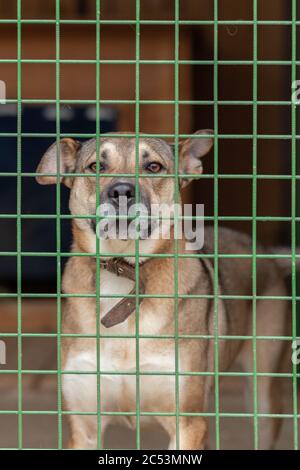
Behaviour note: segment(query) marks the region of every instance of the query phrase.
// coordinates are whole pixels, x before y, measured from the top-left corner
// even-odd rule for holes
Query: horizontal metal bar
[[[154,174],[150,176],[145,173],[139,174],[139,178],[186,178],[188,175],[179,173],[179,174],[170,173],[166,174]],[[255,177],[260,180],[291,180],[294,178],[290,175],[283,175],[275,174],[277,175],[267,174],[259,174]],[[22,177],[31,177],[35,178],[38,174],[35,172],[0,172],[0,177],[17,177],[18,175]],[[246,179],[253,180],[253,175],[249,174],[219,174],[218,177],[220,179]],[[59,173],[59,176],[64,177],[74,177],[93,178],[97,178],[97,173]],[[135,173],[101,173],[101,177],[109,177],[114,176],[135,178]],[[204,174],[200,175],[192,174],[188,174],[189,179],[201,180],[202,179],[213,179],[213,174]],[[57,173],[39,173],[39,176],[57,176]],[[294,177],[300,180],[300,174]]]
[[[136,59],[99,59],[101,60],[93,59],[19,59],[0,59],[0,63],[11,64],[16,64],[20,63],[25,64],[74,64],[78,65],[89,64],[116,65],[136,65]],[[220,60],[216,61],[212,60],[179,60],[177,61],[169,59],[146,60],[140,59],[140,65],[176,65],[174,64],[183,65],[216,65],[216,63],[219,65],[254,65],[254,60]],[[290,60],[258,60],[256,65],[264,65],[268,66],[276,65],[289,66],[295,63]],[[295,61],[296,65],[300,64],[300,60]]]
[[[227,254],[218,253],[217,259],[253,259],[254,256],[257,259],[288,259],[292,261],[292,255],[270,254],[265,253],[261,254],[257,253],[256,255],[243,253],[239,254]],[[184,253],[172,254],[160,253],[150,254],[141,252],[139,257],[146,258],[160,258],[173,259],[177,256],[179,258],[214,259],[214,255],[205,253],[201,254],[195,253],[188,254]],[[48,252],[50,253],[31,251],[33,252],[27,252],[1,251],[0,256],[5,256],[16,257],[18,253],[20,256],[39,257],[50,257],[57,258],[57,252]],[[96,253],[91,253],[81,252],[75,253],[65,252],[67,253],[61,252],[59,256],[69,258],[67,257],[78,256],[94,258],[97,257]],[[116,253],[106,253],[108,252],[99,254],[101,258],[110,257],[114,257]],[[118,256],[124,258],[135,256],[135,253],[123,253]],[[300,254],[296,254],[295,259],[300,259]],[[0,297],[4,294],[0,291]]]
[[[215,25],[216,23],[219,25],[239,25],[252,26],[256,24],[260,26],[283,26],[281,25],[289,26],[295,24],[300,26],[300,21],[282,20],[241,20],[243,19],[235,20],[220,20],[216,21],[212,20],[167,20],[156,19],[151,20],[139,19],[138,23],[142,25],[147,25],[151,26],[160,25],[173,25],[177,24],[182,25]],[[94,25],[98,24],[103,25],[136,25],[138,20],[123,19],[121,20],[113,19],[115,20],[106,20],[82,19],[61,19],[58,21],[55,19],[26,19],[24,18],[19,20],[12,18],[10,19],[0,19],[0,24],[17,24],[18,22],[21,24],[27,24],[46,25],[44,24],[54,25],[58,24],[63,25]]]
[[[17,132],[0,132],[0,137],[16,137],[20,136],[24,138],[56,138],[56,133],[22,133],[18,134]],[[257,134],[257,139],[274,140],[292,140],[293,138],[300,139],[300,133],[294,136],[291,134]],[[231,139],[253,140],[253,134],[219,134],[214,136],[213,135],[210,137],[221,140]],[[135,134],[131,133],[121,134],[116,133],[112,134],[108,133],[103,133],[98,136],[117,138],[119,137],[128,138],[134,138]],[[152,137],[169,139],[173,139],[176,137],[175,134],[149,134],[143,133],[140,137]],[[72,133],[72,137],[83,138],[96,138],[96,133]],[[190,138],[200,138],[200,136],[196,136],[193,134],[179,134],[178,137],[183,139]],[[70,137],[70,133],[60,133],[60,138],[66,137]],[[201,137],[205,139],[205,136]]]
[[[20,219],[34,220],[36,219],[49,220],[64,219],[62,220],[85,219],[90,219],[101,220],[100,216],[73,214],[60,214],[59,216],[55,214],[21,214]],[[300,217],[295,217],[289,216],[284,217],[278,216],[257,216],[256,220],[260,222],[289,222],[293,220],[300,221]],[[219,221],[252,221],[254,217],[250,216],[219,216]],[[215,218],[212,216],[179,216],[175,219],[181,221],[187,220],[191,220],[195,221],[200,220],[207,221],[211,221]],[[0,219],[14,219],[18,217],[17,214],[0,214]],[[146,219],[161,220],[170,220],[165,217],[161,217],[160,219],[157,219],[153,216],[149,215]],[[120,216],[119,215],[120,219],[129,220],[133,220],[135,217],[124,217]],[[140,220],[144,218],[143,216],[140,216]],[[107,219],[114,218],[107,216]]]
[[[220,372],[216,373],[215,371],[188,372],[176,371],[144,371],[140,370],[138,375],[145,376],[162,376],[171,377],[177,374],[181,376],[196,377],[208,376],[213,377],[217,375],[223,377],[253,377],[254,374],[260,377],[292,378],[296,375],[292,373],[283,373],[279,372],[275,373],[261,372]],[[84,370],[80,371],[76,370],[72,371],[61,370],[61,371],[55,369],[47,370],[39,370],[33,369],[31,370],[23,369],[19,372],[26,375],[30,374],[37,375],[55,375],[59,372],[64,375],[95,375],[99,374],[101,376],[136,376],[137,372],[136,370],[128,371],[123,371],[107,370],[109,371],[97,370],[92,371],[90,370]],[[18,369],[5,370],[1,369],[0,372],[0,376],[5,374],[10,375],[18,373]],[[296,373],[298,377],[300,377],[300,373]]]
[[[292,254],[261,253],[257,253],[254,255],[251,253],[248,254],[244,253],[239,254],[235,253],[218,253],[217,255],[206,253],[180,253],[176,254],[168,253],[145,253],[140,250],[139,256],[147,259],[156,258],[174,259],[176,257],[180,258],[213,259],[217,256],[217,258],[226,259],[254,259],[252,258],[261,259],[287,259],[292,260],[293,258]],[[85,257],[96,258],[115,257],[116,253],[112,252],[97,253],[77,252],[60,252],[61,257]],[[1,251],[0,256],[9,256],[14,257],[18,254],[22,256],[39,257],[56,257],[58,252],[29,252]],[[135,252],[118,253],[118,257],[122,258],[126,258],[134,256]],[[294,257],[298,260],[300,257],[300,253],[296,253]]]
[[[176,294],[172,295],[166,294],[116,294],[105,294],[105,295],[73,293],[72,294],[61,293],[60,298],[92,298],[97,299],[106,298],[136,298],[137,296],[142,299],[147,298],[156,299],[216,299],[215,295],[203,294]],[[56,299],[59,294],[49,293],[23,293],[19,294],[15,293],[6,293],[0,292],[0,299],[28,298],[45,299]],[[294,300],[292,299],[300,300],[300,296],[268,296],[258,295],[254,297],[257,300]],[[230,295],[220,294],[216,298],[226,300],[253,300],[253,296],[249,295]]]
[[[179,105],[213,105],[216,103],[219,105],[244,105],[251,106],[254,104],[261,105],[282,105],[289,106],[293,104],[293,101],[275,100],[260,100],[256,101],[248,100],[219,100],[215,102],[212,100],[178,100]],[[60,104],[95,104],[98,102],[94,99],[61,99]],[[103,99],[99,100],[99,104],[106,105],[119,104],[117,105],[128,104],[136,105],[136,100],[123,100]],[[28,104],[56,104],[56,99],[21,99],[19,103]],[[165,105],[173,105],[177,102],[174,100],[141,100],[138,102],[142,105],[150,105],[154,104]],[[6,99],[5,104],[17,104],[19,100],[13,99]]]
[[[207,340],[214,339],[216,335],[184,334],[178,334],[178,336],[165,334],[159,335],[151,335],[139,334],[139,339],[157,339],[166,340],[178,338],[180,339],[195,340]],[[81,338],[96,339],[100,338],[111,339],[136,339],[136,335],[124,334],[93,334],[71,333],[61,333],[60,336],[67,338]],[[14,338],[18,337],[33,338],[57,338],[58,334],[56,333],[4,333],[0,332],[0,338]],[[300,337],[288,336],[274,336],[258,335],[254,337],[259,340],[268,341],[292,341],[295,339],[300,339]],[[218,335],[218,340],[235,340],[239,341],[244,340],[253,340],[253,335]]]
[[[25,410],[0,410],[0,415],[16,415],[20,414],[29,415],[56,415],[59,413],[64,415],[98,416],[99,412],[85,411],[73,411],[63,410],[59,411],[55,410]],[[211,412],[172,412],[148,412],[139,411],[139,416],[155,416],[174,417],[178,415],[180,416],[201,417],[199,416],[208,417],[215,417],[217,413]],[[278,418],[285,419],[289,418],[300,417],[300,414],[295,415],[294,413],[260,413],[258,412],[254,415],[263,418]],[[247,412],[244,413],[240,412],[218,412],[218,416],[225,418],[252,418],[255,413]],[[136,416],[136,412],[124,411],[100,411],[100,416]]]

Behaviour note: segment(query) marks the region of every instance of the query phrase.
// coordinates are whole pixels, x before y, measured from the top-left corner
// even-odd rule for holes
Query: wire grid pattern
[[[258,0],[253,0],[253,21],[224,21],[218,19],[218,0],[214,0],[214,20],[180,20],[180,0],[174,0],[174,20],[141,20],[140,15],[140,0],[136,0],[136,18],[131,20],[104,20],[100,18],[101,0],[96,0],[96,17],[92,20],[61,20],[60,15],[60,0],[56,0],[56,19],[22,19],[22,0],[17,0],[17,19],[0,19],[0,24],[17,24],[17,59],[0,59],[0,63],[17,63],[17,99],[7,99],[7,103],[17,103],[17,133],[0,133],[0,137],[17,137],[17,172],[0,172],[0,176],[17,176],[17,201],[16,214],[0,214],[2,219],[17,218],[17,251],[3,252],[0,255],[17,257],[17,293],[0,293],[0,298],[17,298],[17,333],[1,333],[1,337],[17,337],[18,353],[18,369],[1,371],[6,374],[18,374],[18,410],[1,410],[0,414],[16,414],[18,418],[18,448],[23,448],[23,415],[45,414],[57,416],[58,443],[56,448],[63,449],[63,427],[62,420],[64,415],[97,415],[97,445],[101,448],[101,417],[107,415],[136,416],[136,449],[141,447],[140,426],[140,417],[149,415],[176,416],[176,447],[180,448],[179,423],[180,416],[206,416],[215,419],[215,447],[221,449],[220,417],[250,417],[253,421],[254,448],[259,449],[259,417],[289,418],[293,420],[294,449],[298,448],[297,366],[293,365],[291,373],[263,373],[257,371],[256,355],[257,341],[271,338],[264,335],[257,336],[256,325],[256,302],[262,299],[288,299],[292,302],[293,335],[270,337],[277,340],[290,341],[297,339],[296,322],[297,293],[296,276],[296,228],[300,218],[297,214],[296,199],[297,181],[300,177],[297,173],[296,150],[298,137],[297,132],[296,104],[291,101],[258,101],[258,65],[290,65],[292,81],[296,81],[297,52],[297,0],[292,0],[292,18],[288,21],[259,21],[258,16]],[[99,184],[100,120],[100,105],[133,104],[135,108],[135,132],[127,136],[136,138],[136,164],[139,158],[140,104],[174,104],[174,135],[156,133],[157,137],[175,139],[175,170],[173,176],[176,180],[175,202],[179,201],[179,182],[180,174],[178,160],[179,139],[190,137],[180,133],[179,122],[180,104],[194,105],[200,102],[180,100],[179,65],[213,65],[214,76],[213,100],[201,101],[201,104],[214,105],[214,173],[201,175],[214,181],[214,216],[204,218],[214,224],[214,254],[201,254],[201,257],[212,259],[214,263],[214,295],[178,294],[178,261],[180,257],[195,257],[199,255],[185,255],[178,253],[177,240],[174,255],[154,254],[150,257],[174,257],[174,335],[163,335],[159,337],[175,339],[175,372],[140,371],[139,354],[139,338],[154,338],[154,335],[139,335],[139,298],[168,298],[169,295],[139,294],[139,239],[136,240],[136,295],[127,295],[136,298],[136,334],[117,336],[122,338],[133,338],[136,342],[136,368],[135,372],[102,371],[100,367],[100,297],[100,265],[101,243],[97,237],[96,254],[76,253],[76,256],[96,256],[96,294],[65,294],[61,292],[61,258],[75,255],[61,251],[61,219],[71,219],[75,216],[61,214],[60,199],[60,183],[56,183],[56,214],[22,214],[22,177],[35,177],[34,173],[22,172],[22,137],[53,137],[59,143],[60,139],[68,136],[60,131],[60,104],[95,104],[97,116],[95,134],[76,134],[78,138],[96,138],[97,170],[95,177]],[[257,225],[258,221],[290,221],[292,238],[292,296],[263,296],[257,294],[256,263],[258,259],[288,257],[282,254],[260,254],[256,253]],[[97,412],[65,411],[62,405],[62,377],[64,373],[97,374]],[[214,335],[180,335],[178,329],[178,300],[182,298],[211,298],[214,302]],[[161,413],[143,412],[140,408],[140,375],[161,375],[175,376],[175,413]],[[184,413],[180,411],[179,382],[181,376],[198,375],[214,375],[215,411],[203,413]],[[60,66],[65,63],[96,64],[96,81],[95,100],[64,100],[60,98]],[[268,376],[291,378],[293,385],[293,413],[272,414],[258,413],[257,378]],[[263,217],[257,215],[257,181],[265,178],[291,180],[291,201],[292,209],[290,217]],[[101,412],[101,375],[133,375],[136,379],[136,410],[132,412]],[[37,256],[52,257],[56,258],[57,290],[55,294],[22,293],[22,256]],[[96,25],[96,56],[94,60],[69,60],[60,58],[60,25],[65,24],[84,24]],[[95,334],[65,334],[61,330],[62,299],[70,297],[96,298],[97,325]],[[249,179],[252,183],[252,215],[239,217],[219,216],[218,211],[219,181],[226,178]],[[218,261],[223,258],[247,258],[252,260],[252,296],[224,295],[218,292]],[[23,409],[22,380],[24,374],[46,374],[57,374],[57,410],[36,411]],[[267,175],[257,174],[257,145],[259,139],[286,139],[292,142],[292,175]],[[101,64],[135,64],[135,100],[102,100],[100,94]],[[64,337],[80,337],[97,338],[97,372],[63,372],[61,366],[61,342]],[[225,336],[218,333],[218,299],[242,299],[252,301],[252,336]],[[140,100],[140,64],[174,64],[174,100]],[[57,333],[22,333],[22,298],[55,298],[57,303]],[[54,63],[56,68],[56,99],[22,99],[22,65],[28,63]],[[135,27],[135,60],[101,60],[101,24],[127,24]],[[252,65],[252,101],[230,101],[218,100],[218,74],[220,65]],[[218,47],[219,25],[249,25],[253,27],[253,60],[219,60]],[[214,33],[214,60],[179,60],[180,29],[181,25],[212,25]],[[224,377],[253,377],[253,413],[220,412],[219,378]],[[145,25],[174,25],[174,60],[141,60],[140,55],[140,26]],[[54,24],[56,29],[56,59],[22,59],[22,28],[23,24]],[[292,51],[291,60],[258,60],[258,25],[284,25],[292,26]],[[252,139],[252,174],[220,174],[218,170],[219,139]],[[194,373],[179,371],[179,339],[209,339],[214,342],[214,371]],[[250,221],[252,225],[252,255],[229,255],[218,253],[219,222],[235,220]],[[39,218],[56,219],[56,252],[22,252],[22,220]],[[57,370],[25,370],[22,366],[22,339],[27,337],[57,338]],[[219,372],[219,340],[252,340],[253,372]],[[53,103],[56,107],[56,133],[22,133],[22,104]],[[252,105],[252,134],[219,134],[218,105]],[[259,105],[289,105],[291,109],[292,125],[290,134],[258,134],[257,114]],[[136,165],[135,183],[137,199],[139,198],[139,179],[145,176],[139,174]],[[98,208],[100,200],[100,189],[97,183],[96,203]],[[181,217],[177,214],[175,221],[175,234]],[[57,161],[59,169],[60,152],[58,144]],[[107,333],[104,338],[115,338],[115,335]],[[58,180],[66,174],[58,173]],[[76,215],[77,218],[91,217]],[[76,176],[86,176],[77,172]]]

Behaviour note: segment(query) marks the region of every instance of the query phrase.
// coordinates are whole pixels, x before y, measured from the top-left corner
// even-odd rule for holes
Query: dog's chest
[[[134,327],[135,323],[127,321],[108,329],[101,325],[101,338],[99,344],[99,368],[102,372],[100,380],[101,386],[101,399],[102,407],[108,410],[133,409],[136,405],[136,372],[137,368],[142,372],[173,372],[175,368],[174,359],[174,348],[163,341],[140,338],[138,344],[138,364],[137,360],[137,344]],[[78,371],[84,374],[64,375],[64,389],[66,397],[72,407],[90,411],[95,409],[97,398],[97,385],[96,376],[89,372],[97,371],[97,356],[95,342],[91,342],[91,347],[80,352],[70,351],[67,359],[65,369],[71,371]],[[109,296],[129,294],[133,286],[133,282],[115,275],[106,271],[101,271],[100,280],[100,317],[104,315],[121,299]],[[157,381],[157,387],[169,387],[172,381],[169,375],[166,381],[159,377],[155,379],[147,375],[141,377],[141,383],[142,401],[149,403],[153,394],[153,382]],[[143,330],[143,320],[141,319],[141,330]],[[81,389],[80,395],[76,392]],[[84,375],[85,371],[89,373]]]
[[[135,283],[129,279],[122,277],[105,270],[100,270],[100,314],[101,318],[115,305],[121,300],[122,296],[128,294],[132,289]],[[108,332],[111,330],[103,330]]]

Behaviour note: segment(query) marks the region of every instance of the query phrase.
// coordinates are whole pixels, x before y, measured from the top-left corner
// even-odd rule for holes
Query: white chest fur
[[[133,287],[134,283],[130,280],[126,278],[118,276],[112,273],[105,270],[101,270],[100,275],[100,293],[101,297],[100,302],[100,312],[101,318],[115,305],[120,301],[123,295],[125,295],[129,293]],[[109,296],[120,295],[121,297],[111,297]],[[107,295],[109,297],[104,297]]]

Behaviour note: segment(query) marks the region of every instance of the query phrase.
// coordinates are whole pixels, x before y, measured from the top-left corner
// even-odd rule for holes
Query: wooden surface
[[[220,179],[218,180],[219,194],[218,204],[220,216],[243,217],[252,217],[252,179],[234,178]],[[248,101],[253,99],[253,65],[219,65],[218,96],[219,101]],[[220,174],[253,175],[253,139],[220,139],[218,157]],[[289,181],[261,179],[257,185],[257,215],[282,217],[291,215],[291,189]],[[276,175],[291,174],[291,146],[289,140],[267,139],[259,139],[257,147],[257,173],[263,175]],[[219,34],[218,55],[219,60],[253,60],[253,26],[234,26],[220,25],[218,29]],[[290,67],[265,65],[257,68],[258,101],[270,101],[291,100]],[[285,26],[258,26],[258,60],[291,60],[290,28]],[[218,105],[218,125],[220,134],[253,135],[253,106],[249,105]],[[289,106],[258,106],[257,120],[258,124],[258,134],[291,134],[290,110]],[[268,246],[289,243],[290,223],[274,222],[257,222],[258,239]],[[199,65],[194,67],[194,100],[213,100],[214,94],[213,88],[214,78],[212,66]],[[214,40],[212,27],[203,27],[194,29],[194,60],[212,60],[214,56]],[[227,20],[236,19],[252,20],[252,1],[237,2],[228,0],[220,3],[220,17]],[[194,201],[205,203],[205,214],[212,216],[214,211],[214,188],[212,179],[194,183]],[[287,2],[280,0],[274,2],[259,2],[259,19],[290,19]],[[195,121],[200,128],[214,127],[214,105],[206,106],[195,106]],[[252,222],[221,222],[230,227],[252,233]],[[212,156],[203,160],[204,173],[214,174],[214,162]]]
[[[136,0],[101,0],[100,11],[100,18],[112,20],[129,19],[134,20],[136,16]],[[60,5],[60,15],[62,19],[78,18],[95,19],[95,0],[61,0]],[[142,19],[174,19],[174,0],[140,0],[140,11]],[[210,0],[201,0],[201,4],[196,0],[185,0],[180,2],[180,17],[183,19],[202,19],[211,18],[213,14],[213,2]],[[52,0],[28,0],[22,3],[22,16],[25,18],[55,18],[55,2]],[[16,2],[10,2],[4,1],[0,3],[0,13],[2,17],[16,17]]]
[[[95,64],[80,64],[61,64],[60,87],[61,99],[96,99],[96,71]],[[100,94],[102,100],[135,100],[135,64],[101,64],[101,77]],[[145,100],[174,100],[174,65],[148,65],[140,65],[140,99]],[[55,64],[22,64],[22,98],[27,99],[55,99]],[[95,59],[96,53],[95,27],[63,25],[61,29],[61,59]],[[130,26],[122,27],[111,26],[102,28],[101,37],[101,59],[118,60],[135,60],[135,32]],[[22,36],[22,59],[55,59],[55,28],[50,26],[40,26],[24,25]],[[174,40],[171,28],[147,28],[141,32],[141,59],[156,60],[169,60],[174,58]],[[161,105],[149,104],[140,106],[140,127],[142,132],[157,133],[174,133],[174,105]],[[14,25],[0,28],[0,58],[16,59],[16,31]],[[119,114],[119,130],[124,131],[135,130],[135,104],[114,104]],[[17,98],[17,71],[16,64],[1,65],[1,79],[7,83],[7,98]],[[180,82],[181,98],[189,101],[192,97],[192,66],[182,66],[180,70]],[[191,132],[192,116],[191,107],[182,106],[180,110],[180,129],[182,133]],[[191,34],[187,32],[181,36],[180,51],[185,58],[191,58]]]
[[[22,299],[22,333],[39,333],[56,332],[56,318],[57,312],[55,299],[51,300],[47,299]],[[1,299],[0,303],[1,333],[16,333],[18,329],[17,314],[17,300]]]

